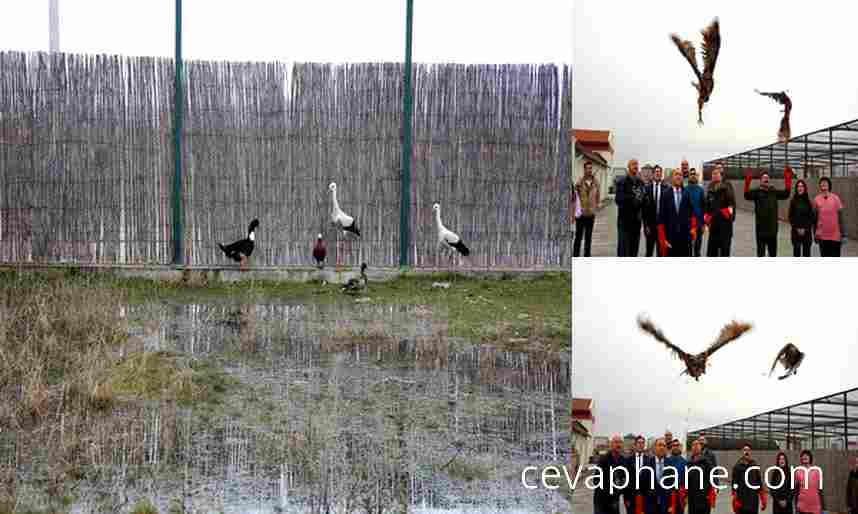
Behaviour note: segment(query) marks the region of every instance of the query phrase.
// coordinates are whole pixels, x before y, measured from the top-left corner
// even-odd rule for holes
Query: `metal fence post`
[[[182,22],[181,18],[182,10],[182,0],[176,0],[175,5],[175,68],[174,111],[174,173],[172,213],[173,217],[173,265],[184,265],[183,238],[182,184],[182,144],[183,99],[181,37]]]
[[[404,77],[404,82],[402,150],[401,202],[400,219],[400,257],[399,261],[400,267],[407,267],[409,263],[410,232],[409,222],[411,198],[411,167],[412,145],[412,124],[413,102],[412,79],[412,39],[413,17],[413,0],[406,0],[406,39]]]

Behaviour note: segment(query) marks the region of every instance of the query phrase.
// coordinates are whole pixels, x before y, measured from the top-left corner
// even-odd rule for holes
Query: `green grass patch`
[[[204,361],[190,361],[178,354],[167,352],[140,352],[129,356],[116,364],[110,372],[110,384],[116,396],[134,399],[161,400],[173,400],[186,405],[203,401],[215,404],[221,404],[227,391],[238,386],[239,382],[227,374],[219,367]]]
[[[373,304],[425,305],[446,318],[451,336],[463,337],[477,343],[496,344],[506,349],[524,351],[536,348],[557,351],[568,350],[571,333],[571,284],[569,273],[549,272],[532,278],[507,274],[499,278],[470,278],[447,273],[427,274],[409,273],[390,281],[369,283],[368,291],[356,296],[342,294],[336,284],[321,285],[317,282],[258,281],[193,283],[160,281],[137,278],[117,278],[105,273],[74,273],[73,269],[23,274],[12,272],[0,272],[0,289],[21,281],[48,283],[60,281],[90,288],[105,288],[121,292],[128,302],[137,303],[168,301],[204,303],[227,300],[238,301],[285,301],[309,304],[354,303],[358,298]],[[431,287],[434,282],[450,282],[449,289]]]
[[[439,315],[447,317],[450,335],[463,337],[475,342],[496,344],[510,350],[527,350],[538,346],[557,351],[567,349],[571,336],[571,286],[569,274],[559,272],[542,274],[534,278],[518,278],[510,274],[497,279],[463,277],[445,273],[431,274],[407,274],[394,280],[383,282],[370,282],[368,291],[356,297],[365,299],[374,304],[424,305],[434,309]],[[236,283],[215,282],[202,285],[141,279],[119,279],[104,275],[83,275],[64,278],[82,282],[89,287],[104,287],[121,289],[131,302],[175,301],[184,302],[202,302],[229,299],[245,301],[282,300],[308,304],[353,303],[356,296],[342,294],[336,284],[322,285],[318,283],[251,281]],[[450,282],[449,289],[431,287],[436,282]]]
[[[138,501],[131,509],[131,514],[159,514],[158,509],[147,499]]]
[[[491,477],[491,472],[488,467],[480,463],[466,461],[463,457],[459,456],[448,465],[445,470],[449,477],[455,480],[462,480],[466,482],[471,482],[476,480],[483,481],[488,481]]]

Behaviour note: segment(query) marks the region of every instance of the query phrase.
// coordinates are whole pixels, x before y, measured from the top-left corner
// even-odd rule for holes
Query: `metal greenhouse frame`
[[[727,176],[731,178],[741,178],[745,168],[767,168],[773,178],[782,176],[784,167],[788,166],[804,178],[820,176],[842,177],[858,173],[858,119],[794,137],[783,143],[778,142],[732,155],[704,162],[704,169],[707,173],[715,164],[720,163],[724,166]]]
[[[704,434],[712,446],[738,446],[745,441],[754,441],[772,444],[783,450],[803,448],[818,449],[855,449],[858,445],[858,387],[848,390],[755,415],[723,424],[689,432],[688,436],[690,441]]]

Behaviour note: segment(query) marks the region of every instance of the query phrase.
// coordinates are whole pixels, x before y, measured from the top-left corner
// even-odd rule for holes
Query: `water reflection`
[[[565,356],[543,352],[521,353],[474,345],[450,336],[444,313],[417,306],[337,305],[295,305],[271,303],[160,303],[123,307],[132,327],[124,353],[166,351],[180,353],[189,359],[218,363],[241,382],[222,405],[185,407],[169,401],[145,402],[122,406],[107,413],[68,416],[59,414],[35,433],[0,431],[0,463],[17,473],[5,493],[23,505],[73,505],[73,513],[125,511],[142,498],[149,498],[164,512],[363,512],[374,514],[402,511],[400,505],[431,510],[482,508],[486,512],[561,512],[570,507],[554,492],[524,490],[519,481],[524,466],[569,462],[569,365]]]

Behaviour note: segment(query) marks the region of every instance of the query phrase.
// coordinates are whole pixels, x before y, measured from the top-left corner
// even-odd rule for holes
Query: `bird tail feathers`
[[[359,237],[361,236],[360,231],[357,227],[356,218],[353,218],[353,221],[351,225],[342,229],[345,231],[350,232],[354,234]]]
[[[469,249],[461,240],[456,243],[450,245],[457,250],[464,256],[468,256],[469,254]]]

